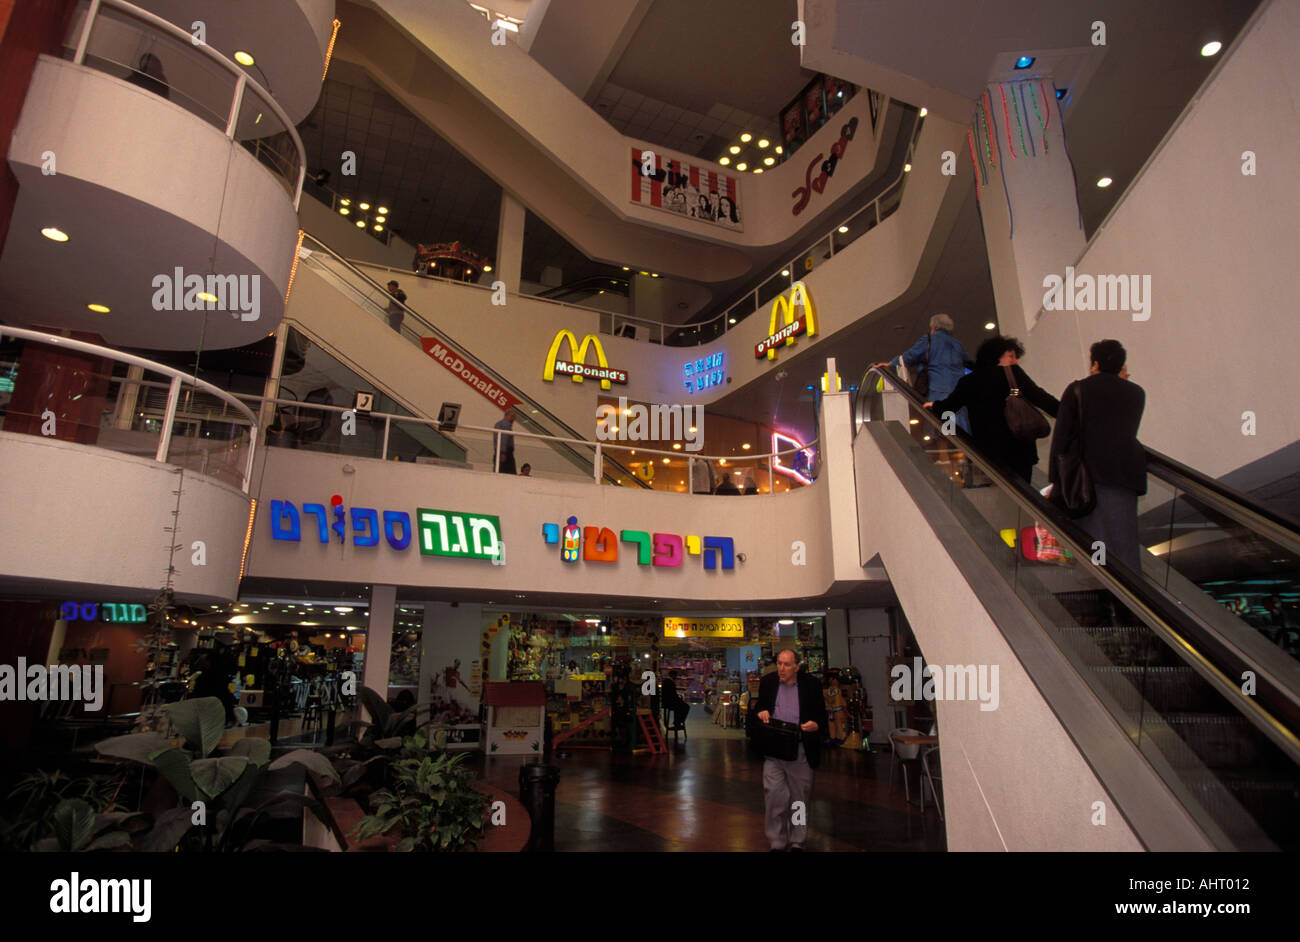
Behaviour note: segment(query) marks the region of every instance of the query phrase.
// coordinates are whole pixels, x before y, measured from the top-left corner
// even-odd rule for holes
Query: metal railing
[[[297,210],[305,176],[305,149],[292,121],[271,94],[240,66],[165,19],[122,0],[91,0],[81,28],[64,42],[73,63],[98,69],[132,82],[172,100],[172,92],[180,99],[174,103],[216,127],[221,128],[229,141],[240,143],[283,182]],[[167,81],[162,61],[154,52],[167,50],[173,76],[184,75],[177,85]],[[120,61],[129,47],[131,61]]]
[[[631,314],[624,314],[536,295],[510,292],[516,296],[600,315],[599,333],[630,336],[634,339],[676,347],[698,346],[722,336],[740,321],[757,312],[812,271],[822,261],[828,261],[838,252],[891,216],[901,205],[902,194],[924,119],[917,117],[907,146],[903,170],[874,197],[781,266],[782,274],[770,276],[719,315],[699,323],[670,323]],[[486,291],[492,291],[491,284],[470,284],[454,279],[421,275],[421,277]],[[411,276],[411,270],[350,259],[355,264]],[[638,329],[632,334],[620,333],[626,325]]]
[[[9,337],[103,358],[169,377],[167,396],[162,416],[152,420],[159,424],[157,445],[151,448],[155,461],[188,466],[186,461],[177,460],[174,444],[177,440],[193,439],[196,445],[191,455],[200,461],[199,472],[207,474],[211,451],[199,436],[174,435],[178,421],[197,426],[198,420],[187,417],[181,409],[181,399],[187,388],[192,393],[196,391],[215,397],[239,417],[233,424],[248,427],[248,439],[242,469],[238,471],[239,486],[243,493],[248,494],[259,430],[256,414],[235,396],[205,381],[197,379],[169,366],[96,344],[37,331],[0,325],[0,340]],[[116,412],[124,414],[121,430],[130,431],[137,413],[136,405],[139,387],[163,385],[136,377],[87,376],[104,382],[120,384]],[[139,439],[118,449],[100,446],[129,453],[142,453]],[[229,452],[233,456],[242,445],[237,439],[230,439]],[[221,478],[220,472],[209,475]],[[21,364],[18,371],[21,380]]]

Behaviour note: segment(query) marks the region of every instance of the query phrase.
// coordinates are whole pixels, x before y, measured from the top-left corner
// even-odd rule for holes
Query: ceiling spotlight
[[[742,444],[742,450],[748,450],[752,447],[750,443],[746,443]]]
[[[928,112],[928,108],[922,106],[919,111],[919,117],[923,118],[927,116]]]
[[[661,276],[657,273],[652,273],[651,277],[655,278],[659,278]]]
[[[984,329],[988,330],[992,330],[996,329],[996,324],[991,321],[984,324]]]
[[[730,163],[730,158],[726,156],[722,156],[719,160],[720,165],[724,166],[728,166]]]
[[[668,464],[669,464],[669,459],[667,458],[663,458],[661,463]]]
[[[366,223],[364,219],[358,219],[356,222],[356,226],[359,228],[364,228]]]
[[[344,206],[350,206],[352,200],[344,198],[340,200],[340,204]]]
[[[1211,41],[1203,46],[1200,51],[1200,54],[1204,57],[1210,57],[1215,55],[1222,49],[1222,43],[1218,41]]]
[[[765,139],[761,139],[757,142],[757,146],[761,149],[766,149],[770,144],[769,140]]]
[[[779,155],[784,154],[783,148],[780,144],[775,147],[775,153]]]
[[[770,166],[775,163],[775,157],[767,156],[763,161],[765,165]]]
[[[353,608],[349,607],[335,607],[333,611],[340,613],[349,613],[353,611]]]
[[[904,166],[904,172],[907,173],[911,171],[912,167],[911,163],[907,162]]]
[[[754,169],[753,173],[756,175],[758,174],[762,174],[764,172],[764,168],[760,167]]]
[[[781,273],[782,278],[783,277],[789,277],[790,273],[788,269],[784,269]]]
[[[737,145],[731,145],[728,152],[734,155],[739,153],[741,148]]]
[[[383,226],[378,224],[377,224],[373,226],[374,231],[379,232],[383,230]]]
[[[59,229],[54,227],[46,227],[41,230],[42,235],[53,241],[60,242],[66,242],[70,239],[66,233]]]
[[[848,229],[848,225],[842,225],[838,228],[838,232],[842,234],[847,233]]]
[[[383,206],[378,206],[378,213],[386,215],[389,211],[387,207]]]
[[[1097,186],[1101,188],[1105,188],[1110,186],[1113,182],[1112,177],[1104,176],[1097,181]]]
[[[1015,62],[1014,69],[1021,70],[1031,67],[1035,61],[1035,58],[1031,56],[1020,56]]]
[[[747,168],[747,164],[743,162],[736,164],[737,170],[744,172]]]
[[[490,272],[493,270],[493,266],[489,265],[485,265],[483,269],[484,272]]]
[[[366,211],[370,209],[370,204],[366,202],[362,202],[358,204],[361,210]]]
[[[749,132],[745,132],[740,135],[740,139],[742,143],[747,143],[752,140],[752,136]]]
[[[729,324],[734,324],[736,323],[736,319],[734,318],[730,318],[729,320]]]
[[[631,269],[627,266],[622,266],[622,270],[624,271],[628,271]]]
[[[105,314],[110,313],[110,308],[104,305],[96,303],[89,303],[87,306],[90,311],[101,314]]]
[[[246,67],[254,65],[255,61],[254,57],[245,51],[240,50],[234,53],[234,60],[241,65]]]
[[[386,215],[380,214],[375,216],[375,222],[382,223],[386,221]]]
[[[349,215],[350,211],[348,207],[344,206],[339,208],[339,213],[343,215]]]
[[[679,450],[682,448],[682,444],[679,442],[673,444],[673,450]],[[617,431],[617,429],[614,430]]]

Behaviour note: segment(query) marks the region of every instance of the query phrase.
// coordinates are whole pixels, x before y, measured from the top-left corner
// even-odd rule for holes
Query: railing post
[[[230,140],[234,140],[238,119],[247,82],[247,75],[241,72],[238,76],[233,96],[232,105],[226,130],[226,137]]]
[[[595,483],[599,484],[601,480],[602,446],[598,441],[595,446],[593,469],[593,478]]]
[[[86,19],[79,37],[73,60],[74,64],[80,65],[84,64],[84,59],[93,23],[97,16],[101,5],[101,0],[91,0]]]
[[[388,460],[388,452],[390,432],[391,422],[391,415],[385,415],[382,447],[381,460]]]
[[[172,430],[178,406],[182,378],[178,375],[174,375],[170,382],[168,396],[158,448],[156,454],[156,461],[161,462],[167,461],[172,435]]]

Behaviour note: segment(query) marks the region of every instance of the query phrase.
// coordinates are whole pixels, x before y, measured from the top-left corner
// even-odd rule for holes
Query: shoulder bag
[[[913,385],[914,391],[923,398],[928,398],[930,387],[930,377],[929,373],[930,367],[931,341],[931,335],[927,334],[927,346],[926,357],[924,362],[919,370]]]
[[[1051,428],[1046,418],[1032,405],[1022,397],[1010,367],[1004,366],[1010,390],[1004,404],[1004,414],[1005,420],[1013,436],[1018,439],[1032,441],[1051,435]]]
[[[755,728],[755,739],[759,750],[765,757],[789,761],[797,759],[801,732],[799,725],[772,718],[767,724],[759,720]]]
[[[1058,454],[1056,460],[1056,479],[1051,496],[1052,502],[1056,504],[1071,518],[1080,518],[1092,512],[1096,505],[1095,489],[1084,462],[1084,436],[1082,398],[1082,388],[1075,382],[1076,425],[1072,439]]]

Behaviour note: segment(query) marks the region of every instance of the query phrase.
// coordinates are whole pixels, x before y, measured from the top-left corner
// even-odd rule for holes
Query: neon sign
[[[771,452],[773,456],[773,471],[794,479],[805,485],[810,485],[813,480],[807,475],[811,468],[813,457],[813,449],[805,445],[800,441],[792,437],[773,430],[772,437]],[[782,440],[797,449],[792,456],[792,465],[787,466],[781,463],[781,457],[777,454],[781,449]]]
[[[410,513],[385,509],[382,513],[382,536],[393,550],[405,550],[411,545],[413,533],[418,532],[418,548],[422,555],[491,560],[504,565],[500,523],[498,516],[417,508],[414,532]],[[272,539],[293,542],[301,542],[303,519],[309,516],[315,519],[315,532],[320,543],[331,543],[330,531],[342,543],[346,542],[350,521],[353,546],[376,547],[380,540],[380,513],[376,508],[354,507],[345,515],[342,497],[336,494],[331,497],[332,515],[321,503],[303,503],[300,508],[290,501],[271,500]]]
[[[817,332],[813,305],[806,286],[803,281],[797,281],[792,286],[788,300],[783,294],[774,299],[771,309],[769,335],[755,346],[755,356],[760,359],[766,354],[767,359],[774,360],[777,355],[777,348],[783,344],[787,346],[792,345],[797,337],[804,334],[814,336]],[[794,310],[802,303],[803,313],[796,318]],[[784,326],[778,330],[778,314],[784,322]]]
[[[724,353],[719,352],[703,358],[688,362],[683,366],[684,386],[688,392],[697,392],[723,383],[725,371],[724,366]]]
[[[86,621],[102,620],[106,622],[119,623],[144,623],[147,619],[147,611],[144,605],[138,604],[104,603],[80,603],[70,601],[62,603],[60,611],[60,621],[75,621],[79,619]]]
[[[617,536],[608,527],[588,526],[581,528],[581,537],[576,517],[571,516],[563,527],[554,523],[543,523],[542,534],[545,543],[560,546],[561,560],[576,564],[580,550],[583,561],[618,562],[620,542],[637,546],[637,563],[642,566],[681,567],[687,555],[702,556],[704,570],[734,569],[735,557],[733,538],[727,537],[686,535],[630,530],[621,530]]]

